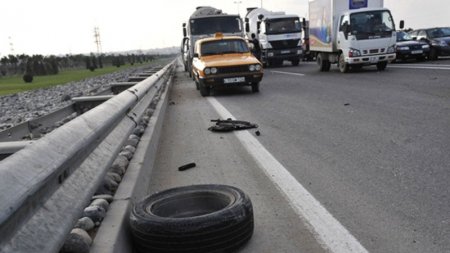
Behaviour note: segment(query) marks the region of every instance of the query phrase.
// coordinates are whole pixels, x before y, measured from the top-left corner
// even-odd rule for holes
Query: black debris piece
[[[179,167],[178,169],[179,171],[183,171],[188,169],[196,167],[196,164],[194,163],[190,163]]]
[[[344,106],[349,106],[351,104],[349,103],[345,103]]]
[[[247,121],[234,120],[230,119],[224,120],[216,119],[218,120],[211,120],[211,122],[216,122],[216,124],[208,128],[208,130],[215,132],[227,132],[237,130],[241,130],[254,128],[258,128],[258,125],[256,124],[251,123]]]
[[[260,136],[261,132],[260,134],[260,131],[257,131],[255,132],[256,136]]]

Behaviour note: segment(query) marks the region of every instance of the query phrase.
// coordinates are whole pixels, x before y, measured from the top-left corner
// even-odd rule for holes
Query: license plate
[[[378,60],[378,58],[376,57],[371,57],[370,59],[371,63],[376,63]]]
[[[225,84],[232,83],[246,82],[245,81],[245,77],[236,77],[232,78],[225,78],[224,81]]]
[[[421,54],[424,52],[421,50],[415,50],[410,52],[413,54]]]
[[[285,50],[281,51],[281,54],[289,54],[290,52],[290,50]]]

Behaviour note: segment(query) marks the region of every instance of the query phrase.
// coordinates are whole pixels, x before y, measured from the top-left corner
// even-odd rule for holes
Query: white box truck
[[[354,69],[358,69],[366,65],[376,65],[378,70],[384,70],[389,62],[394,61],[396,56],[395,51],[396,35],[394,22],[391,14],[389,10],[383,7],[383,0],[310,0],[309,5],[309,12],[310,50],[315,54],[317,62],[321,71],[329,71],[331,63],[337,63],[340,71],[344,73],[349,71],[350,68]]]
[[[281,65],[284,60],[290,61],[292,65],[297,66],[302,56],[302,41],[301,30],[302,28],[299,16],[292,14],[287,14],[281,11],[277,12],[269,11],[263,8],[248,8],[245,20],[245,27],[247,39],[254,44],[255,56],[266,66],[274,66]]]

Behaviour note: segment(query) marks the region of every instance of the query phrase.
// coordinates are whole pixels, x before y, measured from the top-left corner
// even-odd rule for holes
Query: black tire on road
[[[130,216],[130,225],[136,249],[139,253],[150,252],[186,252],[232,252],[239,248],[251,238],[254,229],[253,210],[250,198],[238,188],[225,185],[194,185],[169,189],[147,197],[133,206]]]

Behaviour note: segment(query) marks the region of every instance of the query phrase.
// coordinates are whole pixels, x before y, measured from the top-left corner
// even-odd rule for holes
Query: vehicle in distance
[[[263,71],[262,64],[251,53],[247,43],[243,38],[236,36],[224,36],[220,33],[216,33],[214,37],[198,40],[195,44],[192,67],[192,72],[196,85],[202,96],[206,96],[210,95],[211,90],[217,87],[240,86],[251,86],[253,92],[259,92],[259,84],[263,76]]]
[[[413,40],[411,36],[407,33],[403,31],[399,31],[397,32],[396,55],[396,59],[399,60],[404,61],[408,59],[415,59],[419,61],[422,61],[429,57],[430,47],[425,41],[419,41]]]
[[[450,56],[450,27],[436,27],[438,28],[433,28],[421,29],[415,30],[409,33],[413,39],[417,40],[421,40],[426,42],[430,45],[430,49],[429,58],[432,60],[437,60],[439,56]]]

